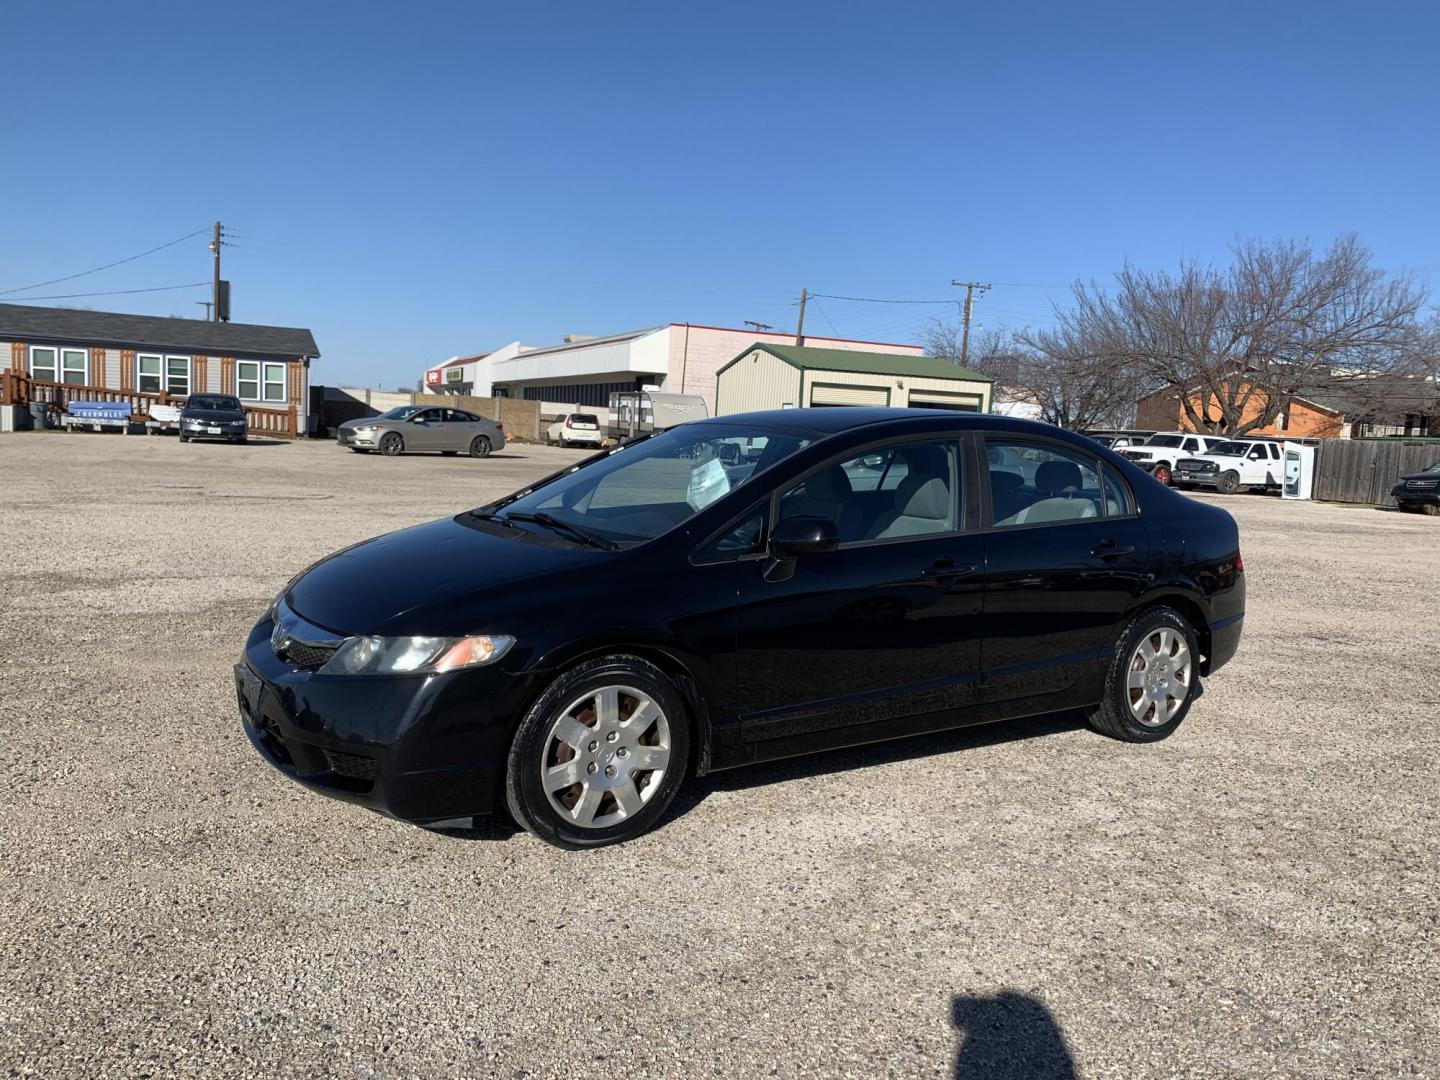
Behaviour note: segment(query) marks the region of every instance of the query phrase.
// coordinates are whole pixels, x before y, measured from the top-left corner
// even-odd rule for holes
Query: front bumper
[[[1393,488],[1391,494],[1402,509],[1418,508],[1440,505],[1440,489],[1416,490],[1407,488],[1403,483]]]
[[[352,429],[339,428],[337,432],[337,443],[342,447],[375,448],[378,444],[378,433],[362,434]]]
[[[289,778],[317,792],[411,822],[422,823],[488,814],[493,810],[514,728],[530,700],[531,676],[511,674],[490,666],[435,675],[397,676],[321,676],[298,669],[276,656],[270,646],[271,621],[267,616],[251,630],[243,658],[234,668],[237,701],[245,732],[258,753]]]
[[[182,420],[179,425],[179,431],[188,438],[193,439],[231,440],[248,436],[248,424],[240,424],[236,425],[224,424],[213,425],[209,424],[196,424]]]
[[[1216,472],[1191,472],[1176,468],[1171,475],[1177,484],[1187,484],[1196,486],[1217,487],[1220,474]]]

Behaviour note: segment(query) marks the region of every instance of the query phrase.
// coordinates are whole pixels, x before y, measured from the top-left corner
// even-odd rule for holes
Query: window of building
[[[33,379],[52,382],[61,382],[71,385],[88,385],[88,351],[84,349],[72,349],[36,346],[30,349],[30,373]]]
[[[191,358],[183,356],[163,356],[159,354],[139,354],[137,358],[137,389],[143,393],[164,393],[186,397],[191,391]]]
[[[286,400],[286,364],[280,363],[245,361],[236,361],[236,388],[238,396],[243,400],[282,403]]]

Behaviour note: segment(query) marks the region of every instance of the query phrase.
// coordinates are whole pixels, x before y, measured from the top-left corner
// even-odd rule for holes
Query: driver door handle
[[[932,580],[946,580],[966,576],[975,573],[977,566],[973,563],[958,563],[947,557],[943,557],[921,571],[922,576]]]

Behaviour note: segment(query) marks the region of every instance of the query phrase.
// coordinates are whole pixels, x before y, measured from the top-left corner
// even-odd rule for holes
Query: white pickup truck
[[[1174,485],[1181,488],[1208,487],[1229,495],[1243,488],[1280,489],[1285,471],[1281,442],[1264,439],[1239,439],[1220,442],[1204,454],[1180,459],[1173,470]]]
[[[1226,441],[1221,437],[1200,435],[1190,432],[1160,432],[1151,436],[1142,444],[1124,447],[1117,452],[1141,465],[1163,484],[1171,484],[1174,466],[1179,458],[1196,456],[1204,453],[1214,445]]]

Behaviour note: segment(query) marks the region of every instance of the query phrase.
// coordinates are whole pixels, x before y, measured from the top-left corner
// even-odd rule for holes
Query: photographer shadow
[[[1003,991],[993,996],[956,996],[952,1002],[952,1024],[961,1035],[953,1072],[954,1080],[1077,1080],[1074,1063],[1062,1032],[1047,1007],[1036,999],[1013,991]]]

